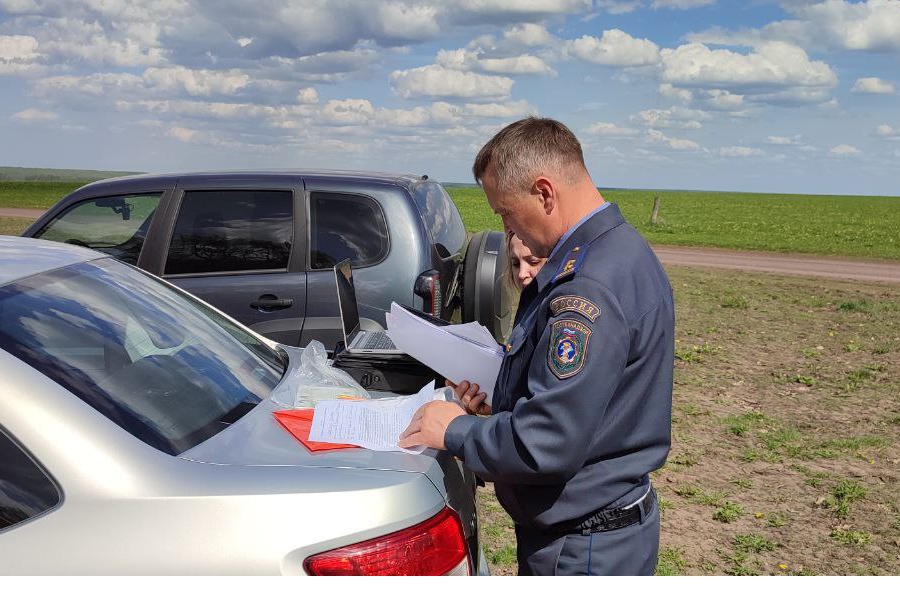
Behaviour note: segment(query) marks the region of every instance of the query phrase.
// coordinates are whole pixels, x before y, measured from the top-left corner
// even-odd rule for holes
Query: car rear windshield
[[[0,346],[55,381],[143,442],[175,456],[212,436],[248,412],[274,389],[286,369],[286,357],[260,340],[176,288],[112,259],[99,259],[21,279],[0,288]]]

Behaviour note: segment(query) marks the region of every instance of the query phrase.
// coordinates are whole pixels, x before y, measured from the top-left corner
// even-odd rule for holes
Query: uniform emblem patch
[[[592,330],[586,325],[576,320],[561,320],[554,323],[552,328],[548,353],[548,361],[551,371],[560,379],[566,379],[575,375],[581,371],[584,366],[588,343]]]
[[[555,297],[550,303],[551,315],[556,316],[566,311],[578,313],[584,316],[593,323],[600,314],[600,309],[597,305],[583,297],[570,295]]]

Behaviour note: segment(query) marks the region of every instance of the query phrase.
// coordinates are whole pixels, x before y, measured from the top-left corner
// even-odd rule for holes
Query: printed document
[[[487,405],[491,404],[492,394],[504,355],[503,349],[482,325],[475,323],[441,326],[429,322],[392,303],[390,312],[386,313],[387,333],[398,348],[455,383],[465,380],[478,384],[481,392],[485,392]]]
[[[413,454],[420,454],[426,446],[420,446],[404,449],[398,446],[400,435],[409,425],[415,412],[422,406],[434,399],[434,382],[432,381],[414,395],[382,400],[353,401],[349,400],[321,400],[316,404],[308,441],[352,444],[373,450],[384,451],[401,451]]]

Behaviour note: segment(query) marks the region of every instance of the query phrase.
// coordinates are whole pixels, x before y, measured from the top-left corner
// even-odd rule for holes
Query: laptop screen
[[[345,338],[350,336],[359,327],[359,317],[357,301],[352,276],[352,272],[349,259],[345,259],[334,266],[335,277],[337,285],[339,305],[341,314]],[[345,339],[345,344],[349,341]]]

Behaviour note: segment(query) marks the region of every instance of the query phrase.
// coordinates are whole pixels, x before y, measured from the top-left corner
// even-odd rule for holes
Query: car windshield
[[[48,376],[137,438],[169,454],[179,454],[219,432],[245,414],[270,393],[286,370],[286,357],[183,292],[116,260],[104,258],[31,276],[0,287],[0,347]]]

